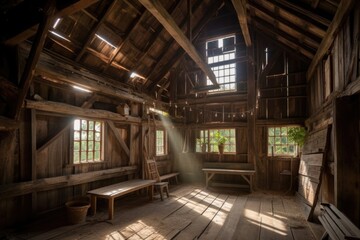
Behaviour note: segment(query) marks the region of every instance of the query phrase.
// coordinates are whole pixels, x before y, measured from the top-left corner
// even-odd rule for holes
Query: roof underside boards
[[[150,92],[171,87],[167,77],[171,69],[179,63],[184,55],[184,51],[163,26],[159,22],[139,1],[131,0],[69,1],[57,1],[57,11],[43,47],[49,51],[57,54],[93,72],[112,78],[120,83],[132,85],[139,89]],[[310,62],[315,55],[320,44],[337,10],[340,0],[303,0],[299,1],[273,0],[246,0],[247,22],[250,32],[257,31],[280,45],[286,50],[294,51]],[[216,0],[160,0],[160,4],[169,13],[176,24],[187,37],[191,36],[191,42],[196,45],[196,38],[208,22],[213,18],[222,14],[237,17],[231,0],[220,1]],[[39,22],[39,12],[47,1],[43,0],[8,1],[4,0],[1,6],[1,25],[6,27],[2,28],[2,43],[9,45],[19,44],[21,40],[27,39],[33,41],[33,35]],[[15,17],[23,13],[25,21]],[[137,73],[137,77],[130,77],[133,72]],[[190,13],[188,4],[192,4]]]

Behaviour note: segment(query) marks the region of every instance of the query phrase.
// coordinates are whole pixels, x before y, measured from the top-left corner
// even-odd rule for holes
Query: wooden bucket
[[[69,224],[75,224],[84,223],[86,219],[87,212],[90,206],[90,204],[88,201],[82,200],[73,200],[75,201],[70,201],[65,203],[67,210],[67,220]]]

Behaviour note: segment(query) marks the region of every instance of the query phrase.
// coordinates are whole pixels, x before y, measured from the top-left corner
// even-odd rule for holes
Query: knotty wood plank
[[[260,233],[260,221],[261,223],[260,208],[261,200],[258,196],[254,196],[250,195],[247,199],[245,206],[244,211],[241,215],[240,220],[237,225],[236,230],[233,236],[233,239],[250,240],[259,239]]]
[[[112,131],[114,135],[121,147],[129,158],[130,158],[130,150],[126,143],[125,142],[120,135],[118,131],[113,122],[109,121],[107,121],[108,126],[109,126]]]
[[[226,226],[226,222],[231,213],[234,212],[239,216],[241,214],[235,210],[236,204],[236,200],[239,198],[235,195],[230,195],[221,208],[217,213],[210,224],[209,224],[205,230],[201,235],[199,239],[200,240],[214,239],[218,234],[220,230],[221,230]],[[231,239],[229,238],[218,238],[221,239]]]
[[[279,231],[284,234],[278,235],[278,239],[291,240],[293,239],[290,225],[292,220],[290,215],[285,211],[283,203],[282,198],[277,196],[273,196],[272,199],[272,206],[273,216],[275,224]]]
[[[223,226],[215,238],[220,240],[223,239],[232,239],[237,227],[237,225],[245,210],[245,205],[247,201],[248,197],[249,196],[237,196],[236,201],[235,199],[234,205],[231,209],[231,210]]]
[[[161,4],[158,0],[139,0],[148,11],[152,13],[155,18],[161,23],[168,32],[178,43],[187,53],[204,72],[215,86],[218,86],[215,75],[212,71],[200,56],[195,48],[182,31],[177,25],[171,16]]]
[[[280,229],[280,223],[276,224],[275,222],[272,203],[272,198],[270,197],[265,197],[261,199],[260,212],[260,226],[261,226],[259,239],[280,239],[280,237],[282,233]]]
[[[285,197],[282,199],[283,203],[284,209],[287,214],[287,218],[289,219],[289,223],[288,224],[291,230],[294,240],[301,240],[305,239],[310,240],[315,240],[315,239],[307,223],[302,214],[302,212],[300,206],[294,199],[295,198],[285,198]]]
[[[183,239],[197,239],[202,233],[206,228],[211,221],[219,210],[220,210],[227,198],[227,196],[222,194],[215,197],[214,195],[210,195],[210,197],[206,199],[204,203],[195,210],[198,214],[192,216],[195,216],[192,220],[190,225],[180,232],[174,239],[182,240]]]
[[[332,44],[334,40],[334,37],[336,33],[340,27],[342,23],[344,18],[348,16],[348,12],[353,8],[351,7],[355,4],[355,0],[342,0],[339,5],[331,23],[327,30],[325,37],[323,38],[319,47],[308,69],[306,76],[307,81],[310,81],[317,68],[318,65],[329,49]]]

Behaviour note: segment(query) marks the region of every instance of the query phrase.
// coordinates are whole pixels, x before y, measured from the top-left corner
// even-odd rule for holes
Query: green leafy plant
[[[219,131],[218,131],[216,132],[215,132],[214,136],[213,140],[214,138],[215,143],[219,144],[217,145],[224,144],[227,140],[228,142],[228,138],[222,135],[223,134]]]
[[[291,127],[293,128],[289,128],[288,133],[288,137],[290,141],[292,141],[297,144],[301,147],[304,145],[305,140],[307,133],[304,127]]]

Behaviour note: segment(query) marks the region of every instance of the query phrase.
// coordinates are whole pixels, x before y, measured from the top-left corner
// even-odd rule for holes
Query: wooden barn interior
[[[0,10],[0,239],[319,239],[332,234],[360,239],[360,2],[354,0],[16,0],[1,0]],[[69,203],[86,199],[85,219],[69,225]],[[289,132],[294,129],[305,130],[303,144],[292,141]],[[224,152],[219,154],[217,135],[225,135]],[[349,225],[350,233],[342,230]]]

